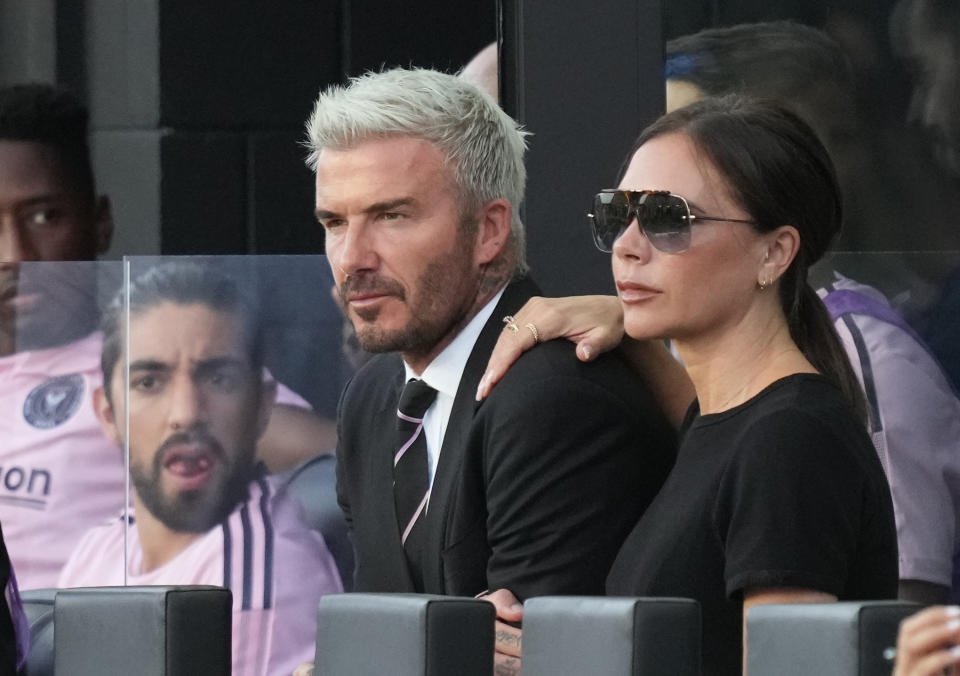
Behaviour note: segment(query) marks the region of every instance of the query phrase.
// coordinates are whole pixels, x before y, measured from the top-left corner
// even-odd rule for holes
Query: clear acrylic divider
[[[124,503],[124,479],[121,447],[105,435],[97,414],[95,395],[101,384],[101,340],[98,328],[98,304],[119,288],[120,262],[25,262],[0,266],[0,373],[4,402],[0,424],[0,521],[21,589],[36,589],[70,585],[71,571],[79,568],[88,530],[119,522]],[[123,570],[120,556],[102,559],[103,570]]]
[[[342,591],[341,572],[347,570],[344,522],[336,502],[332,454],[336,444],[335,412],[339,394],[358,359],[334,296],[329,264],[324,256],[127,257],[122,262],[23,266],[7,285],[5,338],[17,402],[7,407],[8,438],[24,438],[29,445],[9,453],[0,476],[0,512],[7,542],[24,587],[178,584],[211,584],[229,587],[233,593],[234,669],[262,673],[288,673],[314,655],[317,602],[323,594]],[[102,389],[101,361],[108,373]]]

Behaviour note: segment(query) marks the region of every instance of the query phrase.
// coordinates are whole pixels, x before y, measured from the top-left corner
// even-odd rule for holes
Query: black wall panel
[[[309,112],[310,104],[320,87],[339,79],[341,69],[338,39],[340,32],[339,5],[334,1],[286,0],[279,2],[245,0],[198,2],[187,0],[164,0],[159,3],[161,124],[179,128],[204,129],[299,128]]]
[[[298,253],[307,254],[324,253],[323,231],[313,217],[314,191],[313,175],[304,163],[305,151],[301,145],[304,135],[300,129],[296,131],[281,131],[249,134],[247,147],[249,200],[248,211],[252,234],[251,253],[266,254]]]
[[[172,255],[205,254],[241,254],[248,252],[248,233],[245,223],[246,198],[245,143],[242,135],[228,132],[176,132],[165,135],[161,141],[161,231],[162,253]]]
[[[371,69],[378,70],[385,66],[416,66],[433,68],[450,72],[458,70],[479,50],[495,38],[496,0],[407,0],[403,2],[386,2],[382,0],[343,0],[344,12],[344,72],[348,75],[356,75]]]
[[[502,36],[501,81],[503,107],[532,133],[527,164],[528,178],[527,197],[523,212],[528,234],[528,260],[536,278],[547,294],[606,293],[614,289],[608,256],[593,247],[586,215],[593,195],[602,188],[614,187],[617,170],[640,130],[664,111],[660,0],[570,0],[561,4],[550,0],[503,0],[500,27]]]

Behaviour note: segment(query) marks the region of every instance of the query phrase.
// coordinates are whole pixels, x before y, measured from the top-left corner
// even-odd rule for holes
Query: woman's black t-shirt
[[[848,600],[895,598],[897,587],[897,546],[890,490],[873,445],[839,390],[822,376],[799,373],[777,381],[743,404],[721,413],[700,416],[695,402],[685,421],[677,461],[663,488],[625,541],[607,578],[608,595],[687,597],[700,601],[703,621],[703,674],[741,674],[743,592],[748,589],[786,587],[817,590]]]

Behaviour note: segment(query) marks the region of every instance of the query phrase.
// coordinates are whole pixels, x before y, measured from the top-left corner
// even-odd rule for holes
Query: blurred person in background
[[[123,503],[122,463],[119,453],[102,435],[93,412],[92,391],[99,383],[95,266],[91,264],[41,265],[53,261],[92,261],[108,248],[113,228],[109,201],[95,192],[87,143],[87,112],[73,96],[47,85],[19,85],[0,89],[0,318],[0,397],[4,412],[0,424],[5,441],[0,457],[4,479],[0,486],[0,513],[10,553],[24,588],[53,587],[66,557],[82,531],[116,511]]]
[[[910,67],[914,87],[909,108],[909,121],[919,127],[928,141],[940,168],[953,178],[953,193],[958,192],[956,182],[960,180],[960,5],[952,0],[900,0],[890,18],[891,37],[894,47]],[[922,317],[920,330],[946,370],[956,391],[960,391],[960,270],[960,261],[953,261],[955,270],[945,282],[936,301]],[[940,228],[957,230],[940,215],[932,219]]]
[[[96,192],[90,160],[87,110],[72,94],[47,84],[24,84],[0,88],[0,405],[0,433],[6,441],[0,450],[0,516],[10,554],[23,589],[54,587],[61,567],[83,531],[113,515],[124,505],[122,455],[103,435],[94,412],[92,392],[101,385],[100,365],[101,337],[97,330],[97,257],[108,251],[114,226],[108,198]],[[272,471],[285,469],[329,447],[329,425],[312,414],[300,397],[281,385],[270,425],[257,449]]]
[[[96,413],[106,437],[117,447],[129,445],[134,508],[128,524],[123,515],[84,533],[60,575],[57,587],[128,585],[221,585],[233,590],[233,674],[256,676],[285,675],[314,654],[317,604],[323,594],[343,591],[339,575],[321,534],[302,523],[298,502],[288,499],[281,479],[267,474],[255,455],[256,441],[263,434],[274,407],[276,383],[265,377],[263,367],[263,330],[252,303],[231,279],[200,263],[176,262],[153,267],[130,281],[128,318],[124,311],[124,292],[119,293],[103,319],[102,385],[94,393]],[[126,359],[129,363],[129,392],[124,392]]]

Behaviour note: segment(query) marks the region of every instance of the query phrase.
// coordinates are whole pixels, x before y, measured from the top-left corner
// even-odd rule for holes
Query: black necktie
[[[429,483],[427,449],[422,420],[425,412],[435,400],[437,392],[421,380],[412,379],[405,384],[400,399],[397,415],[397,450],[394,456],[394,495],[399,531],[404,549],[415,573],[419,571],[419,561],[422,542],[422,517],[429,495]]]

